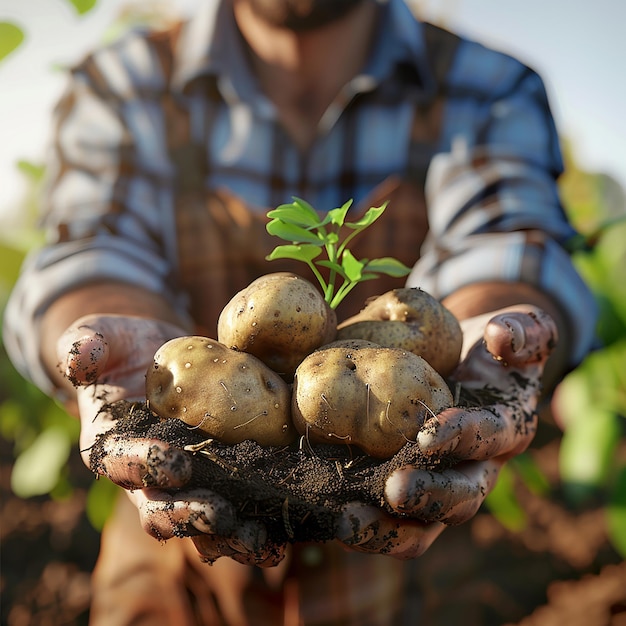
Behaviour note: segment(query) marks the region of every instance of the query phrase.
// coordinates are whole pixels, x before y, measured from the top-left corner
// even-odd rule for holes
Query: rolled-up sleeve
[[[522,282],[532,285],[550,296],[560,308],[569,327],[571,339],[570,358],[571,366],[577,364],[594,344],[597,313],[594,298],[574,267],[564,244],[575,234],[565,215],[559,198],[557,180],[562,168],[558,139],[542,82],[536,74],[503,55],[500,61],[510,69],[494,68],[493,75],[498,78],[498,87],[491,90],[495,97],[483,99],[477,95],[486,92],[474,86],[477,98],[466,97],[449,103],[446,144],[430,165],[426,186],[430,231],[421,255],[408,280],[408,285],[419,286],[440,299],[469,284],[486,281]],[[455,71],[462,72],[468,69],[461,64]],[[480,56],[482,49],[477,47],[473,56]],[[472,58],[471,50],[464,58]]]
[[[48,182],[43,201],[42,224],[46,237],[45,245],[29,254],[6,308],[4,323],[4,340],[11,359],[19,370],[42,389],[51,392],[51,384],[40,362],[40,319],[47,307],[62,294],[82,285],[102,281],[117,281],[135,285],[163,294],[176,304],[180,298],[173,291],[172,275],[175,247],[170,184],[171,177],[162,122],[157,103],[159,73],[150,64],[150,50],[138,48],[138,42],[133,42],[134,59],[127,58],[128,47],[119,50],[107,49],[90,57],[71,73],[70,83],[55,111],[51,152],[47,167]],[[138,86],[138,65],[145,69],[146,83]]]

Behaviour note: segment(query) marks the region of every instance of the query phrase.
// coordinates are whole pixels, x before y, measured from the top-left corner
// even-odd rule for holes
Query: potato
[[[228,347],[253,354],[269,367],[283,376],[286,381],[290,382],[297,366],[312,351],[334,339],[337,327],[336,315],[313,284],[298,275],[285,272],[277,272],[260,277],[233,297],[223,310],[218,321],[218,340]]]
[[[453,397],[443,378],[422,358],[408,351],[395,348],[382,347],[367,341],[337,341],[307,356],[296,370],[292,395],[292,417],[297,431],[314,443],[335,443],[353,444],[372,457],[387,458],[393,455],[408,441],[415,440],[425,418],[453,405]]]
[[[363,339],[388,347],[400,348],[415,353],[423,358],[444,377],[450,375],[456,367],[459,361],[463,340],[462,331],[458,319],[436,299],[423,290],[416,288],[398,288],[368,301],[362,312],[340,323],[336,339]]]
[[[232,350],[212,339],[198,336],[173,338],[158,349],[146,376],[146,396],[150,409],[162,418],[177,418],[226,444],[234,444],[251,438],[264,446],[285,446],[295,439],[295,432],[290,417],[290,388],[278,375],[253,356]]]

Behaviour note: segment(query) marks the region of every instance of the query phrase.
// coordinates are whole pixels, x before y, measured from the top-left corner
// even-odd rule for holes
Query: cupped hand
[[[184,329],[169,323],[138,317],[107,315],[91,315],[79,319],[59,339],[57,350],[61,369],[75,387],[81,425],[80,447],[83,461],[93,471],[127,490],[127,495],[137,508],[144,531],[160,540],[191,536],[202,559],[211,562],[223,555],[243,563],[270,566],[278,563],[284,557],[284,547],[269,542],[265,526],[254,521],[239,521],[232,505],[223,498],[207,489],[191,489],[186,486],[191,477],[191,459],[188,452],[157,439],[144,437],[127,437],[110,431],[116,423],[106,406],[118,400],[145,400],[145,375],[157,349],[169,339],[187,334]],[[91,454],[98,439],[98,456]]]
[[[80,447],[84,462],[89,466],[89,454],[97,436],[109,430],[113,425],[111,417],[102,407],[120,399],[133,400],[145,398],[145,374],[158,347],[171,338],[185,334],[184,330],[172,324],[146,318],[111,315],[89,315],[79,319],[64,332],[57,343],[57,352],[60,369],[75,387],[81,427]]]
[[[541,377],[547,360],[557,341],[556,325],[550,316],[534,306],[518,306],[502,310],[492,315],[469,319],[463,324],[466,346],[463,358],[452,379],[462,388],[463,395],[474,399],[469,406],[454,406],[427,420],[418,434],[417,441],[422,452],[428,456],[454,459],[453,467],[436,472],[408,466],[397,469],[386,479],[385,502],[399,517],[374,507],[352,503],[345,508],[339,526],[338,539],[353,549],[369,552],[385,553],[398,558],[412,558],[423,553],[447,525],[463,523],[475,515],[487,495],[494,487],[501,467],[506,460],[524,451],[533,439],[537,425],[536,409],[541,393]]]

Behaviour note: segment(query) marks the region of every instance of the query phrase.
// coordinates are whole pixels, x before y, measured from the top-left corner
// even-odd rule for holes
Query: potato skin
[[[416,288],[398,288],[368,301],[361,312],[341,323],[338,328],[337,339],[363,339],[388,347],[400,348],[415,353],[423,358],[444,377],[450,375],[458,364],[461,352],[463,339],[461,327],[455,316],[436,299],[423,290]]]
[[[318,350],[307,357],[296,370],[292,395],[292,417],[297,431],[315,443],[342,443],[355,445],[374,458],[390,458],[409,440],[415,440],[425,418],[453,405],[453,397],[443,378],[422,358],[405,350],[383,347],[361,340],[335,342]]]
[[[290,388],[278,375],[253,356],[231,350],[213,339],[197,336],[172,339],[159,348],[146,375],[146,396],[150,409],[162,418],[177,418],[226,444],[236,444],[249,438],[265,446],[282,446],[292,442],[296,435],[290,416]]]
[[[320,346],[332,341],[336,335],[337,325],[336,315],[313,284],[296,274],[285,272],[277,272],[262,276],[234,296],[222,311],[218,320],[218,340],[228,347],[253,354],[287,381],[291,381],[296,368],[303,358]]]

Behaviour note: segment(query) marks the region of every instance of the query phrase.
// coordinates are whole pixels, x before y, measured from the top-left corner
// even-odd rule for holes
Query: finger
[[[91,384],[95,382],[108,382],[101,377],[114,368],[124,370],[132,369],[135,364],[145,367],[146,354],[150,356],[167,340],[185,333],[184,329],[170,323],[139,317],[112,315],[90,315],[81,318],[61,336],[57,344],[57,351],[61,370],[75,386]]]
[[[552,318],[536,307],[525,306],[510,310],[506,310],[491,316],[481,316],[468,321],[475,334],[475,325],[484,324],[480,340],[465,344],[463,359],[454,374],[454,379],[463,383],[463,387],[484,385],[485,377],[492,379],[494,386],[500,389],[509,387],[515,383],[517,374],[522,372],[524,377],[531,379],[540,379],[548,358],[556,346],[558,338],[556,326]]]
[[[247,565],[255,565],[261,567],[273,567],[282,561],[285,556],[285,546],[281,544],[274,544],[268,540],[265,527],[258,522],[248,521],[239,525],[235,532],[231,537],[203,534],[191,537],[201,558],[205,562],[211,563],[221,557],[229,557],[238,562]]]
[[[184,451],[163,441],[151,438],[130,438],[117,434],[108,434],[100,439],[98,444],[90,450],[89,465],[93,472],[106,476],[113,482],[126,489],[140,489],[145,487],[180,488],[188,483],[192,475],[192,463],[190,455]]]
[[[495,485],[502,463],[498,459],[480,462],[470,462],[438,473],[410,467],[399,468],[390,475],[385,484],[385,500],[394,511],[426,521],[437,521],[452,524],[462,523],[474,516],[487,495]]]
[[[503,362],[506,366],[521,367],[531,364],[544,364],[556,345],[558,338],[557,326],[552,318],[540,308],[527,306],[523,312],[520,310],[501,313],[493,317],[488,323],[485,329],[484,338],[487,350],[497,359]]]
[[[109,345],[102,333],[85,325],[81,325],[68,331],[61,336],[57,345],[57,351],[61,371],[75,387],[92,384],[99,378],[107,363],[110,354]]]
[[[401,559],[411,559],[422,555],[432,544],[445,528],[445,525],[438,522],[432,523],[424,523],[417,520],[399,519],[386,514],[378,508],[370,505],[356,502],[345,505],[338,523],[337,539],[354,550],[361,552],[383,554]]]
[[[227,500],[205,489],[195,489],[173,493],[155,489],[142,489],[127,493],[138,509],[142,526],[147,533],[160,540],[166,540],[175,537],[193,536],[202,533],[221,535],[230,535],[236,527],[236,517],[233,507]]]
[[[483,407],[452,407],[427,420],[417,435],[417,443],[424,454],[434,456],[445,455],[464,460],[484,460],[498,456],[518,454],[525,450],[534,437],[537,426],[536,400],[537,394],[529,384],[520,397],[513,397],[509,402],[502,401]]]

